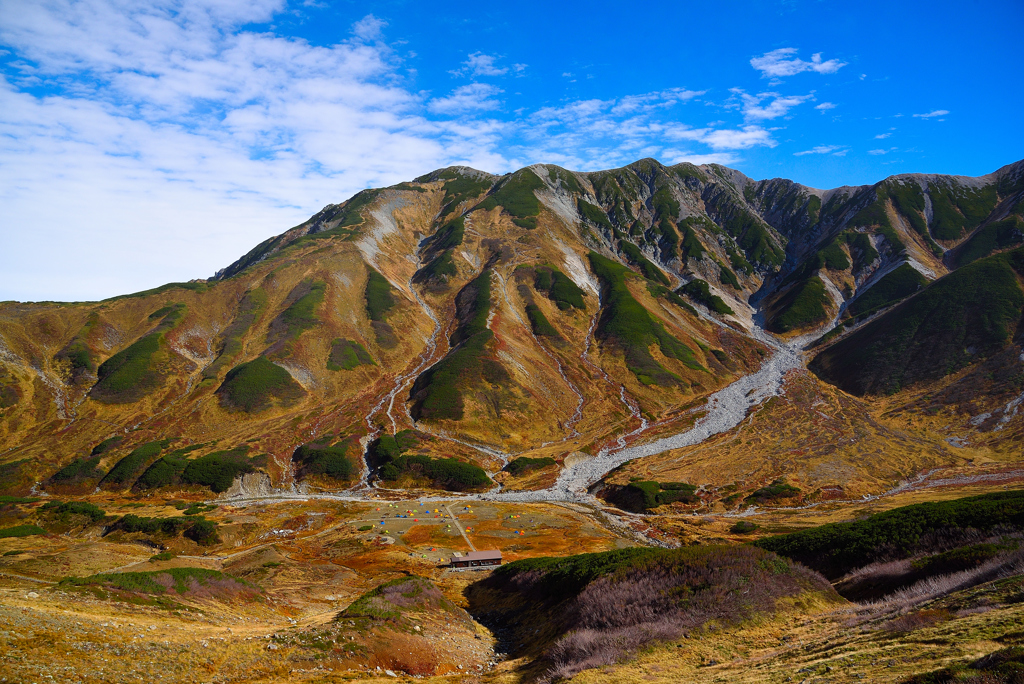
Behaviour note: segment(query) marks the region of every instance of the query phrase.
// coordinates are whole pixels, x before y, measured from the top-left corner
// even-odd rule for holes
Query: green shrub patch
[[[585,310],[584,291],[557,268],[546,266],[541,266],[534,269],[535,273],[534,286],[537,291],[545,293],[557,306],[560,310],[565,311],[574,308],[580,310]]]
[[[794,533],[764,538],[753,543],[758,546],[800,562],[834,579],[851,570],[884,559],[905,558],[930,549],[944,540],[969,531],[1024,530],[1024,490],[993,493],[941,502],[930,502],[900,507],[851,522],[831,523]],[[926,559],[925,563],[940,563],[948,567],[957,559],[952,555],[941,555],[934,560]],[[966,560],[965,556],[979,553],[980,549],[958,551],[961,561]]]
[[[98,469],[100,456],[94,456],[87,459],[78,459],[60,469],[49,478],[49,483],[57,485],[77,485],[89,480],[97,480],[103,476],[103,472]]]
[[[393,296],[393,289],[390,283],[376,270],[368,267],[368,279],[364,295],[365,297],[367,316],[373,321],[384,321],[387,313],[395,306],[396,302]]]
[[[244,350],[243,337],[250,329],[266,306],[267,298],[265,291],[261,288],[255,288],[245,293],[235,310],[235,315],[232,321],[221,334],[221,347],[217,358],[203,372],[204,379],[217,379],[224,368]]]
[[[627,241],[620,241],[620,248],[630,262],[639,268],[644,277],[657,282],[665,286],[671,285],[669,279],[661,270],[645,257],[639,248],[635,245]]]
[[[174,451],[151,464],[135,482],[134,489],[143,490],[172,485],[180,483],[180,476],[188,462],[187,454],[204,447],[203,443],[182,448]]]
[[[540,203],[533,191],[543,188],[544,184],[534,172],[528,169],[522,169],[498,185],[496,189],[476,207],[488,211],[500,206],[510,215],[514,223],[523,228],[532,229],[536,228],[537,218],[540,211]]]
[[[673,482],[659,483],[655,481],[635,481],[621,487],[610,487],[606,498],[612,503],[625,510],[636,512],[645,512],[663,505],[678,502],[689,504],[697,503],[699,499],[696,495],[696,486],[685,483]]]
[[[406,477],[429,480],[434,487],[454,491],[478,490],[493,485],[484,470],[478,466],[451,458],[435,458],[424,455],[407,455],[402,452],[411,445],[408,441],[385,433],[371,444],[368,454],[371,466],[375,468],[380,479],[386,482],[394,482]]]
[[[470,612],[506,635],[511,657],[537,658],[529,666],[548,681],[568,679],[582,670],[622,662],[635,653],[660,641],[675,641],[688,634],[703,631],[713,621],[718,628],[775,612],[778,599],[812,592],[838,602],[835,592],[821,576],[775,555],[748,545],[730,546],[693,546],[676,549],[632,548],[558,558],[531,558],[508,563],[466,589]],[[539,654],[535,638],[539,610],[553,638]]]
[[[100,482],[100,487],[114,487],[131,485],[149,464],[165,449],[169,446],[171,440],[159,440],[144,444],[136,448],[128,455],[117,462]]]
[[[525,308],[526,313],[531,325],[533,333],[538,336],[544,336],[554,338],[560,338],[558,331],[554,328],[544,315],[540,308],[534,304],[527,304]]]
[[[679,377],[667,370],[651,356],[650,345],[657,343],[665,356],[677,359],[687,367],[696,370],[705,370],[696,360],[691,349],[671,336],[630,293],[626,283],[627,274],[631,273],[627,268],[592,251],[589,255],[591,267],[605,288],[604,309],[598,323],[598,337],[604,342],[617,347],[624,353],[626,365],[642,383],[668,386],[680,383]]]
[[[1024,274],[1024,247],[986,258],[963,267],[929,284],[916,294],[818,354],[809,365],[810,370],[827,381],[855,395],[892,393],[924,380],[935,380],[1000,351],[1010,342],[1024,311],[1024,295],[1017,279]]]
[[[87,518],[90,523],[96,523],[103,520],[106,516],[106,512],[92,503],[76,501],[68,502],[49,501],[39,508],[40,512],[49,519],[64,523],[75,522],[75,519]]]
[[[909,264],[903,264],[887,274],[849,304],[846,311],[853,318],[870,315],[880,309],[902,300],[914,294],[928,283],[927,279]]]
[[[806,280],[799,282],[784,294],[776,303],[776,314],[769,320],[768,329],[774,332],[784,333],[822,323],[828,319],[829,315],[827,307],[833,303],[823,282],[819,276],[812,276]]]
[[[162,334],[152,333],[141,338],[112,356],[100,365],[97,373],[99,380],[90,392],[90,396],[104,403],[129,403],[137,400],[161,384],[162,377],[155,367],[155,358],[160,351],[163,339]]]
[[[711,293],[708,282],[698,279],[694,279],[676,290],[676,294],[683,294],[688,296],[698,303],[706,307],[710,310],[721,315],[733,315],[734,311],[729,307],[723,299],[718,296]]]
[[[20,538],[29,536],[42,535],[48,534],[45,530],[34,524],[24,524],[4,529],[0,529],[0,538]]]
[[[1019,217],[1012,215],[1003,220],[992,223],[980,229],[956,249],[955,264],[959,267],[971,263],[990,254],[995,251],[1016,245],[1024,242],[1024,221]]]
[[[450,338],[451,350],[444,358],[417,378],[410,393],[414,401],[411,411],[416,420],[435,420],[440,419],[461,420],[464,412],[462,392],[483,382],[498,386],[505,383],[509,377],[503,366],[489,355],[486,347],[493,337],[493,333],[486,327],[490,309],[490,269],[486,269],[466,286],[456,298],[457,314],[460,323]]]
[[[508,463],[504,469],[517,478],[529,472],[556,465],[556,461],[552,458],[548,457],[533,458],[529,457],[517,457]]]
[[[337,442],[332,446],[316,444],[306,444],[297,448],[291,458],[299,467],[300,477],[311,475],[325,475],[337,480],[349,481],[358,476],[358,470],[350,454],[358,454],[359,446],[357,441],[353,438],[348,438]]]
[[[367,351],[360,343],[346,339],[335,339],[332,344],[327,363],[327,369],[333,371],[352,370],[361,365],[377,365]]]
[[[782,479],[777,479],[767,486],[757,489],[744,499],[749,503],[755,503],[762,504],[773,503],[783,499],[788,499],[799,497],[801,493],[800,489],[785,483]]]
[[[70,588],[81,587],[92,587],[136,593],[160,595],[172,590],[179,595],[190,593],[198,587],[214,587],[236,591],[243,590],[249,593],[257,591],[253,586],[243,580],[218,571],[191,567],[180,567],[156,571],[143,572],[105,573],[82,577],[71,576],[62,580],[57,586]]]
[[[219,451],[208,454],[190,461],[186,465],[181,475],[181,481],[186,484],[194,484],[208,487],[217,494],[226,491],[231,485],[236,477],[253,472],[260,463],[257,458],[247,458],[248,446],[242,445],[229,450]]]
[[[287,406],[298,401],[306,393],[287,371],[264,357],[257,357],[255,360],[240,364],[229,371],[217,392],[222,406],[252,413],[269,408],[275,403]]]

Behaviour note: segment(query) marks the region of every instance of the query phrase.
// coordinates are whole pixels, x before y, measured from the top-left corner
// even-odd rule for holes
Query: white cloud
[[[238,31],[239,24],[269,20],[282,3],[244,1],[151,6],[103,0],[0,5],[0,42],[15,52],[25,67],[0,73],[0,272],[5,274],[0,299],[99,298],[173,281],[210,275],[264,239],[365,187],[388,185],[449,164],[462,163],[499,172],[509,169],[509,162],[496,151],[503,125],[482,119],[464,123],[426,117],[423,98],[400,86],[393,53],[377,41],[381,23],[368,18],[356,25],[354,39],[325,48],[271,34]],[[51,84],[45,97],[26,92],[21,82],[25,75]],[[46,269],[24,255],[46,255]],[[96,267],[114,261],[118,269]]]
[[[355,23],[352,28],[353,34],[359,38],[366,41],[375,41],[383,38],[383,30],[387,25],[387,23],[370,14]]]
[[[823,114],[827,110],[835,109],[837,106],[836,104],[829,102],[823,102],[813,107],[817,110],[821,110]]]
[[[763,77],[781,78],[791,76],[808,71],[826,74],[834,73],[847,64],[836,59],[822,61],[821,53],[814,53],[810,62],[801,60],[795,56],[799,50],[795,48],[780,48],[751,59],[750,63],[753,68],[761,72]]]
[[[723,149],[731,150],[742,149],[747,149],[757,146],[775,147],[777,143],[773,140],[769,131],[761,127],[749,125],[738,129],[720,129],[708,132],[700,140],[716,150]]]
[[[506,67],[498,67],[494,64],[500,57],[485,54],[481,52],[476,52],[469,55],[462,68],[458,70],[450,72],[456,75],[468,75],[473,77],[488,76],[498,76],[505,75],[510,70]],[[514,67],[517,73],[521,72],[528,65],[522,64],[516,64]]]
[[[791,109],[804,102],[813,98],[812,94],[799,96],[784,96],[775,92],[767,92],[751,95],[738,88],[734,88],[729,91],[742,100],[742,110],[745,117],[749,120],[764,120],[778,118],[786,115]],[[767,105],[761,106],[762,101],[767,101]]]
[[[891,132],[888,132],[874,136],[875,139],[885,139],[891,136],[892,134]]]
[[[869,150],[868,153],[870,155],[875,155],[875,156],[888,154],[890,152],[894,151],[898,149],[897,147],[892,147],[888,149],[877,149]]]
[[[427,106],[428,110],[437,114],[459,114],[470,112],[492,111],[501,108],[501,102],[494,97],[503,92],[500,88],[488,84],[474,83],[457,88],[449,97],[431,100]]]
[[[928,118],[939,117],[947,115],[950,113],[948,110],[935,110],[929,113],[921,114],[915,114],[912,116],[919,118]]]
[[[836,145],[821,145],[808,150],[806,150],[794,153],[794,156],[801,156],[815,154],[824,154],[835,153],[839,156],[837,151],[842,149],[842,146]]]

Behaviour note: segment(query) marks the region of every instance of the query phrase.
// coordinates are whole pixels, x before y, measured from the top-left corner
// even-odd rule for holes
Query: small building
[[[454,555],[450,558],[450,568],[464,568],[494,566],[499,566],[502,562],[502,555],[500,550],[487,550],[483,551],[473,551],[463,555],[458,554]]]

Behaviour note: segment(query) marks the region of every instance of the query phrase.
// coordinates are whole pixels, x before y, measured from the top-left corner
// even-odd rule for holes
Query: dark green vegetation
[[[833,579],[851,570],[879,560],[904,558],[923,552],[967,532],[987,532],[995,529],[1024,531],[1024,491],[1007,491],[941,502],[932,502],[910,505],[871,515],[866,519],[845,523],[832,523],[794,533],[760,539],[754,545],[800,562]]]
[[[92,312],[89,316],[86,323],[83,327],[68,344],[55,355],[56,359],[66,361],[70,367],[72,381],[77,381],[87,374],[96,371],[94,355],[87,342],[90,333],[99,321],[99,316],[97,312]]]
[[[929,191],[932,201],[932,209],[933,219],[931,225],[932,236],[940,240],[955,240],[978,226],[994,209],[997,198],[996,188],[993,184],[977,189],[962,187],[956,187],[940,182],[930,186]]]
[[[172,451],[171,453],[156,461],[146,469],[136,481],[133,488],[137,490],[146,490],[180,483],[180,477],[188,462],[188,454],[203,447],[202,443]]]
[[[883,236],[891,249],[896,255],[905,252],[905,246],[893,227],[886,213],[884,191],[880,192],[876,190],[876,199],[858,212],[849,222],[849,226],[875,228],[879,234]]]
[[[107,528],[105,535],[120,532],[127,534],[141,533],[156,538],[173,538],[182,534],[202,546],[208,546],[221,542],[217,532],[217,523],[190,515],[186,512],[185,516],[172,518],[146,517],[135,516],[131,514],[123,516]]]
[[[444,250],[453,248],[462,244],[464,238],[465,226],[465,218],[461,216],[454,219],[443,227],[438,230],[430,240],[430,245],[431,249]]]
[[[767,327],[774,332],[784,333],[808,327],[825,322],[829,315],[827,307],[833,303],[820,277],[813,276],[808,279],[797,283],[778,299],[775,305],[777,313],[769,319]]]
[[[851,302],[845,312],[854,318],[870,315],[880,309],[902,300],[918,291],[928,283],[927,279],[909,264],[903,264],[884,276],[866,291]]]
[[[670,281],[663,271],[646,258],[637,246],[627,241],[620,241],[620,248],[630,262],[638,267],[645,278],[658,282],[665,286],[670,285]]]
[[[82,578],[73,576],[63,579],[58,586],[66,588],[95,588],[104,590],[157,595],[164,594],[172,589],[179,595],[187,594],[201,588],[214,588],[230,593],[257,593],[257,589],[243,580],[218,571],[191,567],[180,567],[148,572],[135,572],[98,574]]]
[[[517,457],[508,463],[504,469],[516,477],[519,477],[526,473],[556,465],[556,461],[552,458],[548,457],[533,458],[529,457]]]
[[[338,338],[333,340],[326,367],[330,371],[352,370],[361,365],[377,365],[364,347],[359,343],[352,340]]]
[[[265,457],[259,456],[251,458],[247,457],[248,447],[243,445],[230,450],[219,451],[208,454],[188,462],[181,475],[181,483],[192,484],[208,487],[216,493],[224,492],[230,487],[235,477],[255,471],[257,467],[265,465]]]
[[[554,328],[544,315],[540,308],[534,304],[527,304],[525,308],[526,313],[531,325],[533,333],[538,336],[545,336],[555,338],[560,338],[558,331]]]
[[[116,463],[100,482],[100,487],[120,487],[131,485],[156,456],[169,446],[171,440],[159,440],[144,444],[136,448],[126,456]]]
[[[737,534],[750,534],[757,530],[761,526],[748,521],[740,520],[730,527],[730,532]]]
[[[339,207],[329,208],[314,218],[324,225],[336,223],[334,227],[309,236],[315,239],[330,237],[336,237],[349,238],[353,233],[352,227],[361,225],[366,221],[362,212],[380,196],[382,189],[367,189],[359,192]]]
[[[800,496],[801,490],[784,482],[783,480],[777,479],[771,483],[754,491],[744,499],[749,503],[756,503],[761,505],[774,503],[780,500],[794,498]]]
[[[710,214],[717,217],[717,222],[728,235],[734,238],[749,262],[764,269],[773,270],[781,266],[785,259],[785,252],[778,244],[763,221],[751,212],[728,191],[720,188],[716,193],[709,188],[703,196]]]
[[[652,643],[672,640],[701,629],[713,620],[720,627],[774,612],[777,599],[813,592],[832,598],[835,592],[821,576],[779,557],[748,545],[736,546],[694,546],[678,549],[632,548],[558,558],[535,558],[511,562],[466,589],[470,612],[487,625],[505,634],[512,658],[525,657],[535,661],[527,667],[546,670],[541,678],[547,681],[570,677],[581,670],[616,663]],[[544,624],[545,637],[539,641],[536,635],[538,625]]]
[[[128,403],[136,400],[161,384],[161,375],[154,367],[153,358],[160,351],[162,338],[157,334],[149,334],[138,340],[105,361],[98,369],[99,382],[94,386],[90,394],[93,398],[106,403]]]
[[[289,343],[297,338],[305,331],[319,324],[317,310],[324,300],[326,286],[325,282],[305,280],[294,287],[287,297],[289,304],[272,322],[268,331],[267,342],[276,345],[272,347],[275,355],[286,357],[290,355]]]
[[[336,480],[349,481],[358,476],[358,469],[352,458],[359,459],[359,446],[357,441],[351,437],[339,441],[332,445],[320,444],[306,444],[297,448],[291,459],[298,465],[300,478],[312,475],[325,475]]]
[[[266,306],[267,298],[265,291],[261,288],[255,288],[245,293],[235,310],[235,315],[228,327],[224,329],[220,336],[220,350],[216,359],[203,372],[204,379],[216,380],[223,370],[243,351],[243,337],[250,329]]]
[[[94,456],[102,454],[111,449],[118,447],[124,440],[124,436],[115,436],[104,440],[91,449],[91,455]]]
[[[645,512],[666,504],[677,502],[688,504],[697,503],[698,499],[695,494],[696,486],[680,482],[669,482],[661,483],[654,481],[641,481],[637,480],[621,487],[611,488],[606,497],[609,501],[622,509],[634,512]]]
[[[613,233],[615,229],[602,209],[580,198],[577,203],[580,214],[587,220],[602,228],[609,233]]]
[[[432,609],[439,609],[464,616],[463,612],[447,599],[433,583],[426,579],[415,575],[407,575],[386,582],[361,596],[335,617],[336,621],[354,621],[359,629],[364,629],[382,622],[409,627],[413,626],[409,615]]]
[[[403,454],[416,444],[409,431],[403,431],[394,436],[385,433],[372,443],[367,455],[370,465],[376,469],[378,477],[385,482],[395,482],[406,477],[416,480],[426,480],[435,488],[457,491],[479,490],[493,485],[483,469],[473,464],[463,462],[453,458],[433,458],[422,454]]]
[[[568,277],[555,267],[542,266],[535,269],[534,287],[537,291],[545,293],[563,312],[573,308],[580,310],[585,310],[584,291],[580,288]]]
[[[49,520],[65,524],[93,524],[105,520],[106,512],[93,504],[86,502],[73,501],[69,502],[50,501],[41,506],[39,510],[41,515]]]
[[[491,270],[486,269],[465,287],[456,298],[458,326],[450,338],[451,351],[440,361],[418,377],[411,390],[411,396],[414,402],[411,412],[416,420],[462,419],[464,412],[463,391],[484,383],[499,386],[509,379],[508,373],[497,360],[488,355],[486,347],[494,335],[486,326],[490,308]],[[500,386],[491,395],[495,411],[500,413]]]
[[[514,223],[518,226],[529,229],[536,228],[538,215],[540,211],[540,203],[533,191],[543,188],[544,184],[532,170],[524,169],[513,174],[506,180],[500,183],[497,187],[484,201],[477,205],[477,209],[492,210],[500,205],[511,216]]]
[[[449,278],[457,275],[457,269],[453,259],[451,250],[446,250],[417,272],[415,278],[416,282],[429,282],[439,286],[446,284]]]
[[[94,456],[87,459],[78,459],[61,468],[49,478],[48,483],[53,485],[72,486],[91,480],[97,480],[103,476],[102,471],[98,470],[100,456]]]
[[[876,260],[879,256],[877,251],[872,244],[869,234],[855,231],[845,231],[839,238],[846,242],[849,246],[854,259],[853,269],[855,273],[860,272]]]
[[[824,248],[817,253],[817,260],[826,268],[832,270],[844,270],[850,268],[851,264],[846,254],[839,245],[837,241],[832,241]]]
[[[417,178],[415,182],[428,182],[440,180],[446,181],[444,187],[444,197],[442,209],[439,220],[443,221],[451,214],[457,211],[462,203],[475,198],[490,189],[492,182],[489,178],[479,178],[474,175],[461,173],[454,169],[446,169]]]
[[[734,311],[719,297],[711,293],[708,283],[699,279],[694,279],[675,290],[679,294],[683,294],[688,296],[698,303],[706,307],[710,310],[721,315],[733,315]]]
[[[288,371],[261,356],[252,361],[240,364],[229,371],[217,392],[222,406],[232,409],[238,409],[251,413],[270,408],[273,404],[290,405],[299,400],[306,392],[291,376]]]
[[[39,535],[45,535],[47,531],[33,524],[24,524],[8,528],[0,529],[0,538],[18,538]]]
[[[904,680],[900,684],[1018,684],[1024,680],[1024,646],[1010,646],[997,650],[969,663],[955,665],[931,672],[917,675]]]
[[[598,324],[598,336],[602,341],[615,347],[623,352],[627,366],[642,383],[667,386],[681,383],[680,379],[657,362],[650,353],[650,345],[657,343],[665,356],[678,360],[690,369],[705,370],[696,360],[691,349],[671,336],[630,293],[626,284],[626,279],[629,269],[592,251],[589,258],[593,272],[599,277],[605,290],[604,309]]]
[[[938,379],[1002,350],[1011,341],[1024,310],[1024,295],[1018,282],[1019,275],[1024,275],[1024,249],[1018,249],[974,262],[930,284],[915,295],[817,355],[808,367],[818,376],[850,393],[859,395],[892,393],[921,381]]]
[[[162,320],[153,330],[124,349],[116,353],[101,364],[97,371],[98,381],[90,391],[90,397],[105,403],[128,403],[136,401],[163,383],[164,375],[157,367],[160,361],[167,355],[164,338],[166,333],[174,328],[182,319],[185,309],[184,305],[177,304],[166,307],[167,313],[162,315]]]
[[[367,314],[371,321],[383,321],[388,311],[394,307],[396,303],[393,294],[393,289],[387,279],[374,269],[368,267],[368,278],[364,294]]]
[[[1011,215],[1007,218],[990,224],[982,228],[957,248],[954,262],[956,266],[963,266],[986,256],[997,250],[1003,249],[1024,242],[1024,221],[1019,217]]]

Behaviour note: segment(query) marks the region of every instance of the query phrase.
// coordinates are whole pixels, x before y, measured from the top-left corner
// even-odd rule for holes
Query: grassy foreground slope
[[[1024,248],[981,259],[936,281],[902,304],[817,355],[808,367],[822,379],[856,395],[893,393],[922,381],[936,380],[995,353],[1019,337],[1024,298],[1021,280],[1024,275]]]
[[[826,581],[819,575],[768,552],[748,546],[703,546],[678,549],[634,548],[556,558],[535,558],[517,561],[499,568],[489,577],[469,587],[470,612],[510,635],[510,642],[518,642],[511,655],[526,658],[526,675],[543,681],[570,677],[583,670],[617,663],[646,646],[703,629],[710,621],[720,625],[733,624],[775,611],[778,599],[809,593],[840,601]]]

